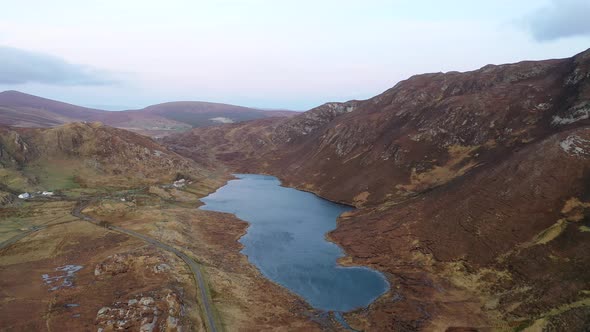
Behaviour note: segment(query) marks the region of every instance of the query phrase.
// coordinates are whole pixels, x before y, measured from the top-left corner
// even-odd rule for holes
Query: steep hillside
[[[590,201],[588,182],[590,171],[590,128],[585,127],[554,135],[542,141],[528,145],[500,162],[471,172],[450,183],[393,206],[386,204],[363,210],[341,221],[338,228],[329,235],[332,239],[346,248],[349,258],[344,261],[348,264],[374,265],[392,276],[392,283],[400,286],[396,293],[405,300],[394,304],[386,298],[376,302],[368,316],[353,317],[359,325],[377,330],[407,325],[415,328],[427,326],[438,331],[450,326],[493,327],[497,329],[510,329],[535,323],[558,330],[581,331],[590,321],[590,300],[585,292],[590,285],[590,276],[587,269],[590,260],[586,254],[589,249]],[[426,314],[433,319],[427,322],[417,322],[417,318],[424,318]],[[384,312],[396,313],[388,319],[381,319]]]
[[[172,102],[150,106],[140,110],[135,110],[112,112],[82,107],[23,93],[16,91],[5,91],[0,93],[0,124],[19,127],[50,127],[72,122],[90,122],[99,121],[111,126],[130,130],[148,135],[157,136],[165,135],[174,132],[185,131],[194,127],[209,126],[269,117],[288,117],[297,114],[297,112],[287,111],[268,111],[224,104],[201,102]]]
[[[416,75],[369,100],[326,104],[290,119],[259,120],[213,128],[196,129],[163,140],[172,149],[195,159],[214,157],[238,171],[268,173],[279,176],[286,184],[315,192],[330,199],[356,205],[362,209],[341,219],[338,227],[330,236],[350,254],[341,263],[353,265],[370,265],[387,273],[393,285],[400,285],[365,311],[347,316],[355,329],[398,330],[425,328],[442,331],[450,327],[470,327],[517,329],[534,324],[561,330],[579,330],[588,325],[590,277],[585,267],[590,263],[584,254],[587,249],[590,198],[587,185],[590,172],[590,50],[571,58],[501,65],[489,65],[475,71]]]
[[[147,137],[123,130],[105,126],[99,123],[72,123],[63,126],[45,129],[15,128],[5,127],[0,129],[0,182],[12,191],[45,190],[52,190],[76,187],[95,187],[99,186],[118,187],[127,187],[162,182],[171,182],[178,177],[200,179],[206,176],[207,171],[201,166],[168,150]]]
[[[369,100],[327,104],[290,119],[277,119],[269,126],[256,121],[213,129],[196,129],[189,133],[170,138],[167,142],[174,147],[190,146],[196,140],[201,146],[211,145],[213,151],[226,160],[233,155],[238,167],[248,167],[249,163],[243,163],[241,156],[262,160],[277,159],[276,163],[269,163],[269,170],[285,170],[283,177],[291,184],[312,189],[335,200],[352,202],[357,195],[368,193],[367,202],[379,203],[388,200],[401,200],[431,189],[486,163],[494,162],[508,152],[569,127],[586,124],[590,113],[589,90],[586,73],[590,64],[588,51],[573,58],[497,66],[490,65],[474,72],[418,75],[400,83],[393,88]],[[249,154],[252,143],[265,144],[266,148],[257,148]],[[251,132],[246,139],[237,131]]]
[[[176,134],[161,140],[168,146],[184,155],[188,156],[195,160],[204,161],[216,159],[232,165],[247,172],[249,167],[256,169],[262,165],[269,168],[272,160],[281,159],[271,153],[276,151],[278,155],[289,152],[283,149],[291,149],[286,143],[292,143],[292,139],[298,135],[311,133],[328,124],[338,116],[352,111],[357,102],[353,101],[345,103],[328,103],[288,119],[284,118],[274,118],[206,128],[198,128],[192,131]]]

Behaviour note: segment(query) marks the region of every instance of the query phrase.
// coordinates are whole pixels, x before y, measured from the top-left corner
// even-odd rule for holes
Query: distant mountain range
[[[239,122],[247,120],[272,117],[287,117],[294,116],[298,112],[281,110],[264,110],[226,104],[195,101],[185,101],[171,102],[149,106],[140,110],[114,111],[108,111],[69,104],[16,91],[5,91],[0,93],[0,124],[21,127],[51,127],[67,123],[84,121],[89,122],[99,121],[111,126],[130,130],[152,136],[163,136],[173,132],[181,132],[192,128]]]

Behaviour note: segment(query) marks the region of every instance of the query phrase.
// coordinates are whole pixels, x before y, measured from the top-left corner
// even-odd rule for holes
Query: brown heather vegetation
[[[590,50],[571,58],[484,67],[476,71],[417,75],[368,100],[326,104],[291,118],[268,118],[194,130],[157,140],[97,123],[75,123],[53,128],[0,128],[0,237],[1,321],[12,329],[115,329],[108,315],[134,323],[116,325],[134,329],[143,324],[129,299],[149,301],[149,317],[163,330],[187,325],[197,330],[205,327],[196,288],[182,261],[135,238],[104,228],[110,226],[135,231],[174,247],[201,263],[216,315],[226,330],[332,330],[342,328],[281,287],[263,278],[241,253],[238,241],[248,225],[229,215],[196,210],[199,199],[223,185],[232,172],[268,173],[279,177],[287,185],[311,191],[329,199],[359,207],[342,216],[328,238],[342,246],[347,255],[340,264],[369,266],[383,272],[393,287],[367,308],[344,315],[354,329],[369,331],[436,331],[511,330],[584,331],[590,324],[590,186]],[[85,266],[72,278],[75,287],[49,291],[41,276],[67,264]],[[70,212],[81,201],[89,201],[83,212],[101,222],[94,225],[73,217]],[[52,190],[56,195],[23,200],[15,198],[21,192]],[[172,181],[187,178],[187,187],[173,188]]]
[[[361,208],[340,219],[338,227],[328,237],[342,246],[348,255],[342,264],[371,266],[385,273],[394,287],[367,309],[345,315],[355,329],[380,331],[389,330],[521,330],[525,328],[555,330],[584,330],[590,323],[589,293],[590,283],[589,233],[590,115],[590,50],[571,58],[484,67],[476,71],[427,74],[414,76],[370,100],[326,104],[290,119],[259,120],[220,127],[200,128],[163,139],[171,149],[196,161],[214,158],[237,172],[265,173],[278,176],[287,185],[309,190],[329,199],[355,205]]]

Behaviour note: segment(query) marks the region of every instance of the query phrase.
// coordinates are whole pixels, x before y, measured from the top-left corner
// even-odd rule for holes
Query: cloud
[[[590,37],[590,19],[588,15],[590,12],[590,0],[552,0],[550,5],[537,10],[526,18],[526,23],[536,41],[550,41],[569,37],[586,35]]]
[[[0,46],[0,84],[14,84],[37,83],[52,85],[64,85],[68,86],[79,85],[109,85],[117,82],[109,73],[87,66],[70,63],[58,57],[42,53],[29,51],[10,47]]]

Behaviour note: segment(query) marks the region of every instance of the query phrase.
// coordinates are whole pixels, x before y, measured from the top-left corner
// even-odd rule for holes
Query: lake
[[[232,180],[212,194],[202,199],[203,205],[201,209],[235,214],[239,218],[250,223],[247,233],[239,240],[244,246],[242,252],[266,277],[299,295],[315,308],[323,310],[344,312],[367,306],[378,297],[388,290],[389,285],[382,273],[363,267],[339,267],[335,261],[344,254],[341,248],[325,239],[325,234],[336,228],[336,220],[338,216],[352,208],[325,200],[313,194],[282,186],[278,179],[271,176],[248,174],[235,174],[238,179]]]

